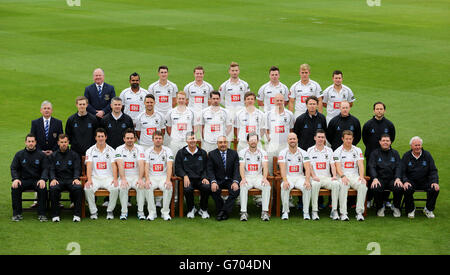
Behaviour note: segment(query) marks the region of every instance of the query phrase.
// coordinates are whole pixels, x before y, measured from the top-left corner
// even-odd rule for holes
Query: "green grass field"
[[[0,5],[0,90],[2,97],[0,124],[0,178],[2,185],[0,196],[0,254],[69,254],[65,247],[71,242],[79,242],[83,254],[370,254],[366,248],[369,242],[379,242],[382,254],[450,254],[449,152],[450,61],[449,2],[445,1],[381,0],[380,7],[369,7],[365,0],[283,0],[277,1],[257,0],[203,1],[81,0],[81,7],[69,7],[64,0],[1,0]],[[31,120],[40,116],[39,107],[42,100],[50,100],[54,105],[54,116],[64,121],[75,112],[75,97],[84,93],[84,87],[92,83],[92,70],[101,66],[106,72],[106,82],[114,85],[117,93],[128,86],[128,76],[135,71],[141,74],[141,86],[145,88],[157,79],[156,70],[162,63],[170,68],[170,78],[181,89],[193,79],[192,69],[201,64],[206,69],[205,79],[216,88],[228,78],[228,65],[233,60],[240,64],[241,76],[255,92],[267,81],[269,66],[276,65],[281,69],[281,81],[289,87],[299,79],[298,66],[308,62],[312,67],[311,78],[319,82],[323,89],[332,84],[331,74],[336,68],[344,71],[344,84],[351,87],[357,99],[351,112],[363,123],[372,117],[372,104],[379,99],[387,104],[387,116],[396,126],[397,138],[393,146],[402,154],[409,149],[408,143],[411,136],[418,135],[424,139],[424,148],[431,151],[438,167],[441,184],[434,220],[429,220],[420,212],[413,221],[404,216],[395,220],[389,211],[385,218],[377,218],[372,209],[364,222],[356,222],[353,210],[348,223],[331,221],[328,217],[329,211],[322,210],[320,222],[303,222],[298,211],[292,212],[290,221],[282,221],[274,216],[269,223],[260,222],[258,208],[250,207],[250,220],[246,223],[239,222],[237,208],[229,221],[174,219],[170,221],[139,222],[133,215],[137,211],[132,207],[128,221],[106,221],[103,208],[98,221],[85,220],[77,224],[72,223],[70,213],[64,213],[60,223],[39,223],[34,212],[26,212],[24,222],[11,223],[10,164],[15,152],[24,148],[23,140],[31,125]],[[209,209],[214,210],[212,198]]]

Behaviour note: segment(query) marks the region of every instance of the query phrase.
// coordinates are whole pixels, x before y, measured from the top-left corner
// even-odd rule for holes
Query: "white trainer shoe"
[[[317,211],[312,211],[312,220],[320,220],[319,216]]]
[[[261,218],[263,221],[269,221],[270,219],[268,212],[264,211],[262,211]]]
[[[281,217],[282,220],[288,220],[289,219],[289,215],[288,212],[283,212],[282,216]]]
[[[204,212],[201,208],[198,212],[198,213],[202,218],[203,219],[209,219],[210,217],[209,213],[205,210]]]
[[[168,215],[162,215],[163,220],[166,221],[170,221],[171,220],[171,216],[167,214]]]
[[[413,219],[415,218],[415,208],[414,210],[408,213],[408,218]]]
[[[310,220],[311,218],[309,214],[310,213],[304,213],[303,215],[303,219],[306,220]]]
[[[60,222],[60,218],[61,217],[57,216],[52,218],[52,222]]]
[[[339,220],[339,215],[337,210],[332,210],[330,214],[330,218],[334,220]]]
[[[393,207],[392,208],[393,212],[393,216],[396,218],[399,218],[401,216],[401,212],[400,209]]]
[[[112,212],[107,212],[107,216],[106,219],[109,220],[113,220],[114,218],[114,216]]]
[[[384,206],[377,211],[377,216],[380,217],[384,217],[385,216],[384,211],[385,211],[385,207]]]
[[[82,219],[78,216],[73,216],[73,222],[80,222],[81,220]]]
[[[195,212],[196,214],[197,210],[194,206],[193,209],[189,212],[187,213],[186,217],[192,219],[195,217]]]
[[[344,214],[341,214],[340,219],[342,221],[349,221],[349,219],[348,215]]]
[[[240,221],[247,221],[249,216],[246,212],[242,212],[240,217]]]
[[[154,221],[157,217],[157,215],[151,215],[149,214],[146,219],[150,221]]]
[[[357,213],[356,218],[357,221],[364,221],[364,217],[363,214],[359,213]]]
[[[425,207],[423,211],[427,218],[435,218],[435,216],[433,212],[434,211],[430,211]]]
[[[99,219],[98,218],[98,216],[96,212],[95,214],[91,214],[90,217],[90,219],[95,220]]]

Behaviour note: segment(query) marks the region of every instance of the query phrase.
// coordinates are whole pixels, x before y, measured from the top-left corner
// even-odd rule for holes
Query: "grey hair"
[[[95,71],[100,70],[101,70],[101,71],[104,76],[104,70],[101,68],[96,68],[93,72],[94,75],[95,73]]]
[[[419,136],[415,136],[413,137],[412,137],[409,143],[410,147],[411,146],[413,141],[415,140],[419,140],[421,144],[422,145],[423,145],[423,141]]]
[[[228,139],[226,135],[222,135],[218,137],[217,140],[222,137],[224,137],[226,142],[227,140],[228,142]]]
[[[52,107],[52,103],[49,101],[46,100],[41,103],[41,108],[42,108],[46,105],[50,105],[51,109]]]

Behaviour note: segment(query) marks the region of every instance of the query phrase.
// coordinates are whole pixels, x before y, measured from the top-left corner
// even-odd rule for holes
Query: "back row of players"
[[[247,83],[239,79],[239,65],[233,62],[229,67],[230,79],[221,85],[219,91],[214,91],[211,85],[203,81],[204,71],[200,66],[194,69],[195,80],[187,85],[184,90],[177,92],[177,86],[168,80],[168,68],[164,66],[159,67],[158,72],[160,80],[150,85],[148,91],[139,87],[140,79],[137,73],[130,74],[130,88],[126,89],[116,98],[113,86],[104,83],[104,73],[100,68],[94,71],[94,83],[86,88],[84,97],[78,97],[76,101],[78,112],[67,119],[65,132],[69,137],[72,149],[82,157],[95,142],[94,130],[99,127],[104,128],[106,132],[108,145],[115,149],[124,143],[123,134],[126,129],[136,129],[138,142],[145,150],[153,146],[153,133],[159,131],[167,135],[164,142],[171,150],[175,154],[186,145],[186,134],[190,132],[200,133],[202,138],[202,148],[208,152],[217,148],[218,137],[227,136],[229,141],[235,135],[238,141],[237,151],[241,151],[249,146],[247,138],[251,132],[258,134],[258,147],[263,148],[260,140],[265,139],[269,173],[273,174],[272,159],[288,147],[288,134],[295,131],[299,147],[305,151],[317,144],[315,138],[317,131],[321,129],[329,142],[333,151],[325,152],[324,156],[331,158],[333,153],[343,144],[343,132],[349,129],[352,133],[352,144],[357,145],[361,138],[361,129],[359,120],[350,114],[351,103],[355,100],[351,90],[342,84],[342,72],[338,71],[333,72],[333,84],[322,92],[319,84],[309,79],[310,69],[306,63],[300,66],[301,80],[294,84],[289,92],[286,86],[279,82],[279,69],[273,66],[269,72],[271,80],[260,88],[257,96],[249,90]],[[385,106],[381,101],[374,104],[374,117],[364,125],[362,135],[366,148],[365,155],[368,164],[371,152],[380,147],[379,141],[382,134],[388,134],[392,143],[395,138],[395,129],[392,123],[384,118]],[[57,131],[38,139],[46,143],[38,142],[37,148],[49,154],[58,148],[45,148],[58,135]],[[45,120],[51,114],[51,109],[45,113],[49,103],[45,101],[40,108]],[[327,106],[327,117],[321,114],[322,106]],[[254,107],[256,99],[259,106],[264,106],[264,112]],[[361,149],[354,147],[357,152],[353,154],[362,158]],[[293,111],[295,102],[295,115],[289,110],[285,109],[286,104]],[[333,211],[337,206],[337,198],[333,199]],[[38,132],[33,127],[33,122],[31,133]],[[329,166],[320,168],[329,171]],[[220,107],[220,103],[224,104],[225,108]]]

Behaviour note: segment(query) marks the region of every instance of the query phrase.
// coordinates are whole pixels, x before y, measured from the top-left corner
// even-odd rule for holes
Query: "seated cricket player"
[[[298,141],[296,133],[289,133],[288,138],[288,148],[283,149],[280,153],[278,158],[278,162],[280,169],[281,176],[283,180],[281,184],[281,189],[282,217],[283,221],[289,219],[289,199],[290,191],[294,188],[302,190],[303,212],[303,218],[310,221],[309,208],[311,197],[310,166],[310,161],[307,152],[298,147]],[[303,172],[303,168],[305,168],[305,173]]]
[[[172,197],[173,187],[171,180],[174,158],[173,154],[170,148],[163,146],[164,134],[160,131],[155,131],[153,135],[153,140],[154,146],[145,151],[145,198],[147,201],[149,214],[148,215],[147,220],[153,221],[157,216],[156,208],[153,193],[155,189],[159,189],[163,191],[163,200],[161,212],[161,217],[166,221],[171,220],[170,213],[170,208],[169,208]]]
[[[138,218],[143,217],[144,194],[143,189],[137,186],[143,186],[144,182],[143,180],[145,165],[145,158],[144,149],[140,146],[135,144],[136,138],[136,134],[133,129],[128,129],[123,133],[124,144],[116,148],[115,160],[118,168],[119,178],[119,197],[121,205],[121,211],[120,220],[126,220],[128,215],[128,195],[130,189],[136,189],[136,198],[138,206]],[[145,219],[144,215],[143,219]]]
[[[337,174],[340,178],[340,182],[339,205],[341,214],[340,219],[343,221],[348,221],[349,219],[347,215],[347,197],[349,188],[357,190],[356,217],[357,221],[364,221],[364,206],[367,190],[368,190],[366,181],[364,177],[364,157],[361,149],[353,145],[353,132],[349,130],[344,130],[342,136],[343,144],[334,151],[334,158]]]
[[[332,208],[330,216],[333,220],[339,220],[338,210],[337,212],[339,189],[339,183],[336,177],[336,170],[333,158],[333,151],[325,145],[326,139],[325,131],[321,129],[318,129],[314,137],[316,144],[308,149],[307,153],[310,159],[311,166],[312,190],[311,198],[312,206],[312,220],[319,220],[318,211],[318,202],[319,192],[321,188],[325,188],[331,190],[332,202]]]
[[[86,152],[86,157],[85,161],[86,165],[86,171],[87,181],[84,186],[85,193],[91,215],[90,218],[94,220],[98,219],[98,210],[95,201],[95,192],[101,188],[108,190],[110,199],[107,209],[107,215],[106,219],[110,220],[114,219],[113,211],[117,202],[119,191],[118,173],[114,158],[116,153],[114,149],[106,143],[107,137],[106,130],[102,128],[98,128],[95,133],[96,144],[89,148]]]
[[[267,179],[268,173],[268,160],[267,153],[257,147],[259,139],[258,134],[252,131],[247,137],[249,147],[240,151],[239,153],[240,173],[241,177],[240,188],[241,214],[240,221],[248,221],[247,207],[248,195],[248,189],[255,188],[262,190],[262,208],[261,219],[264,221],[269,221],[269,216],[268,212],[271,193],[271,185]]]

